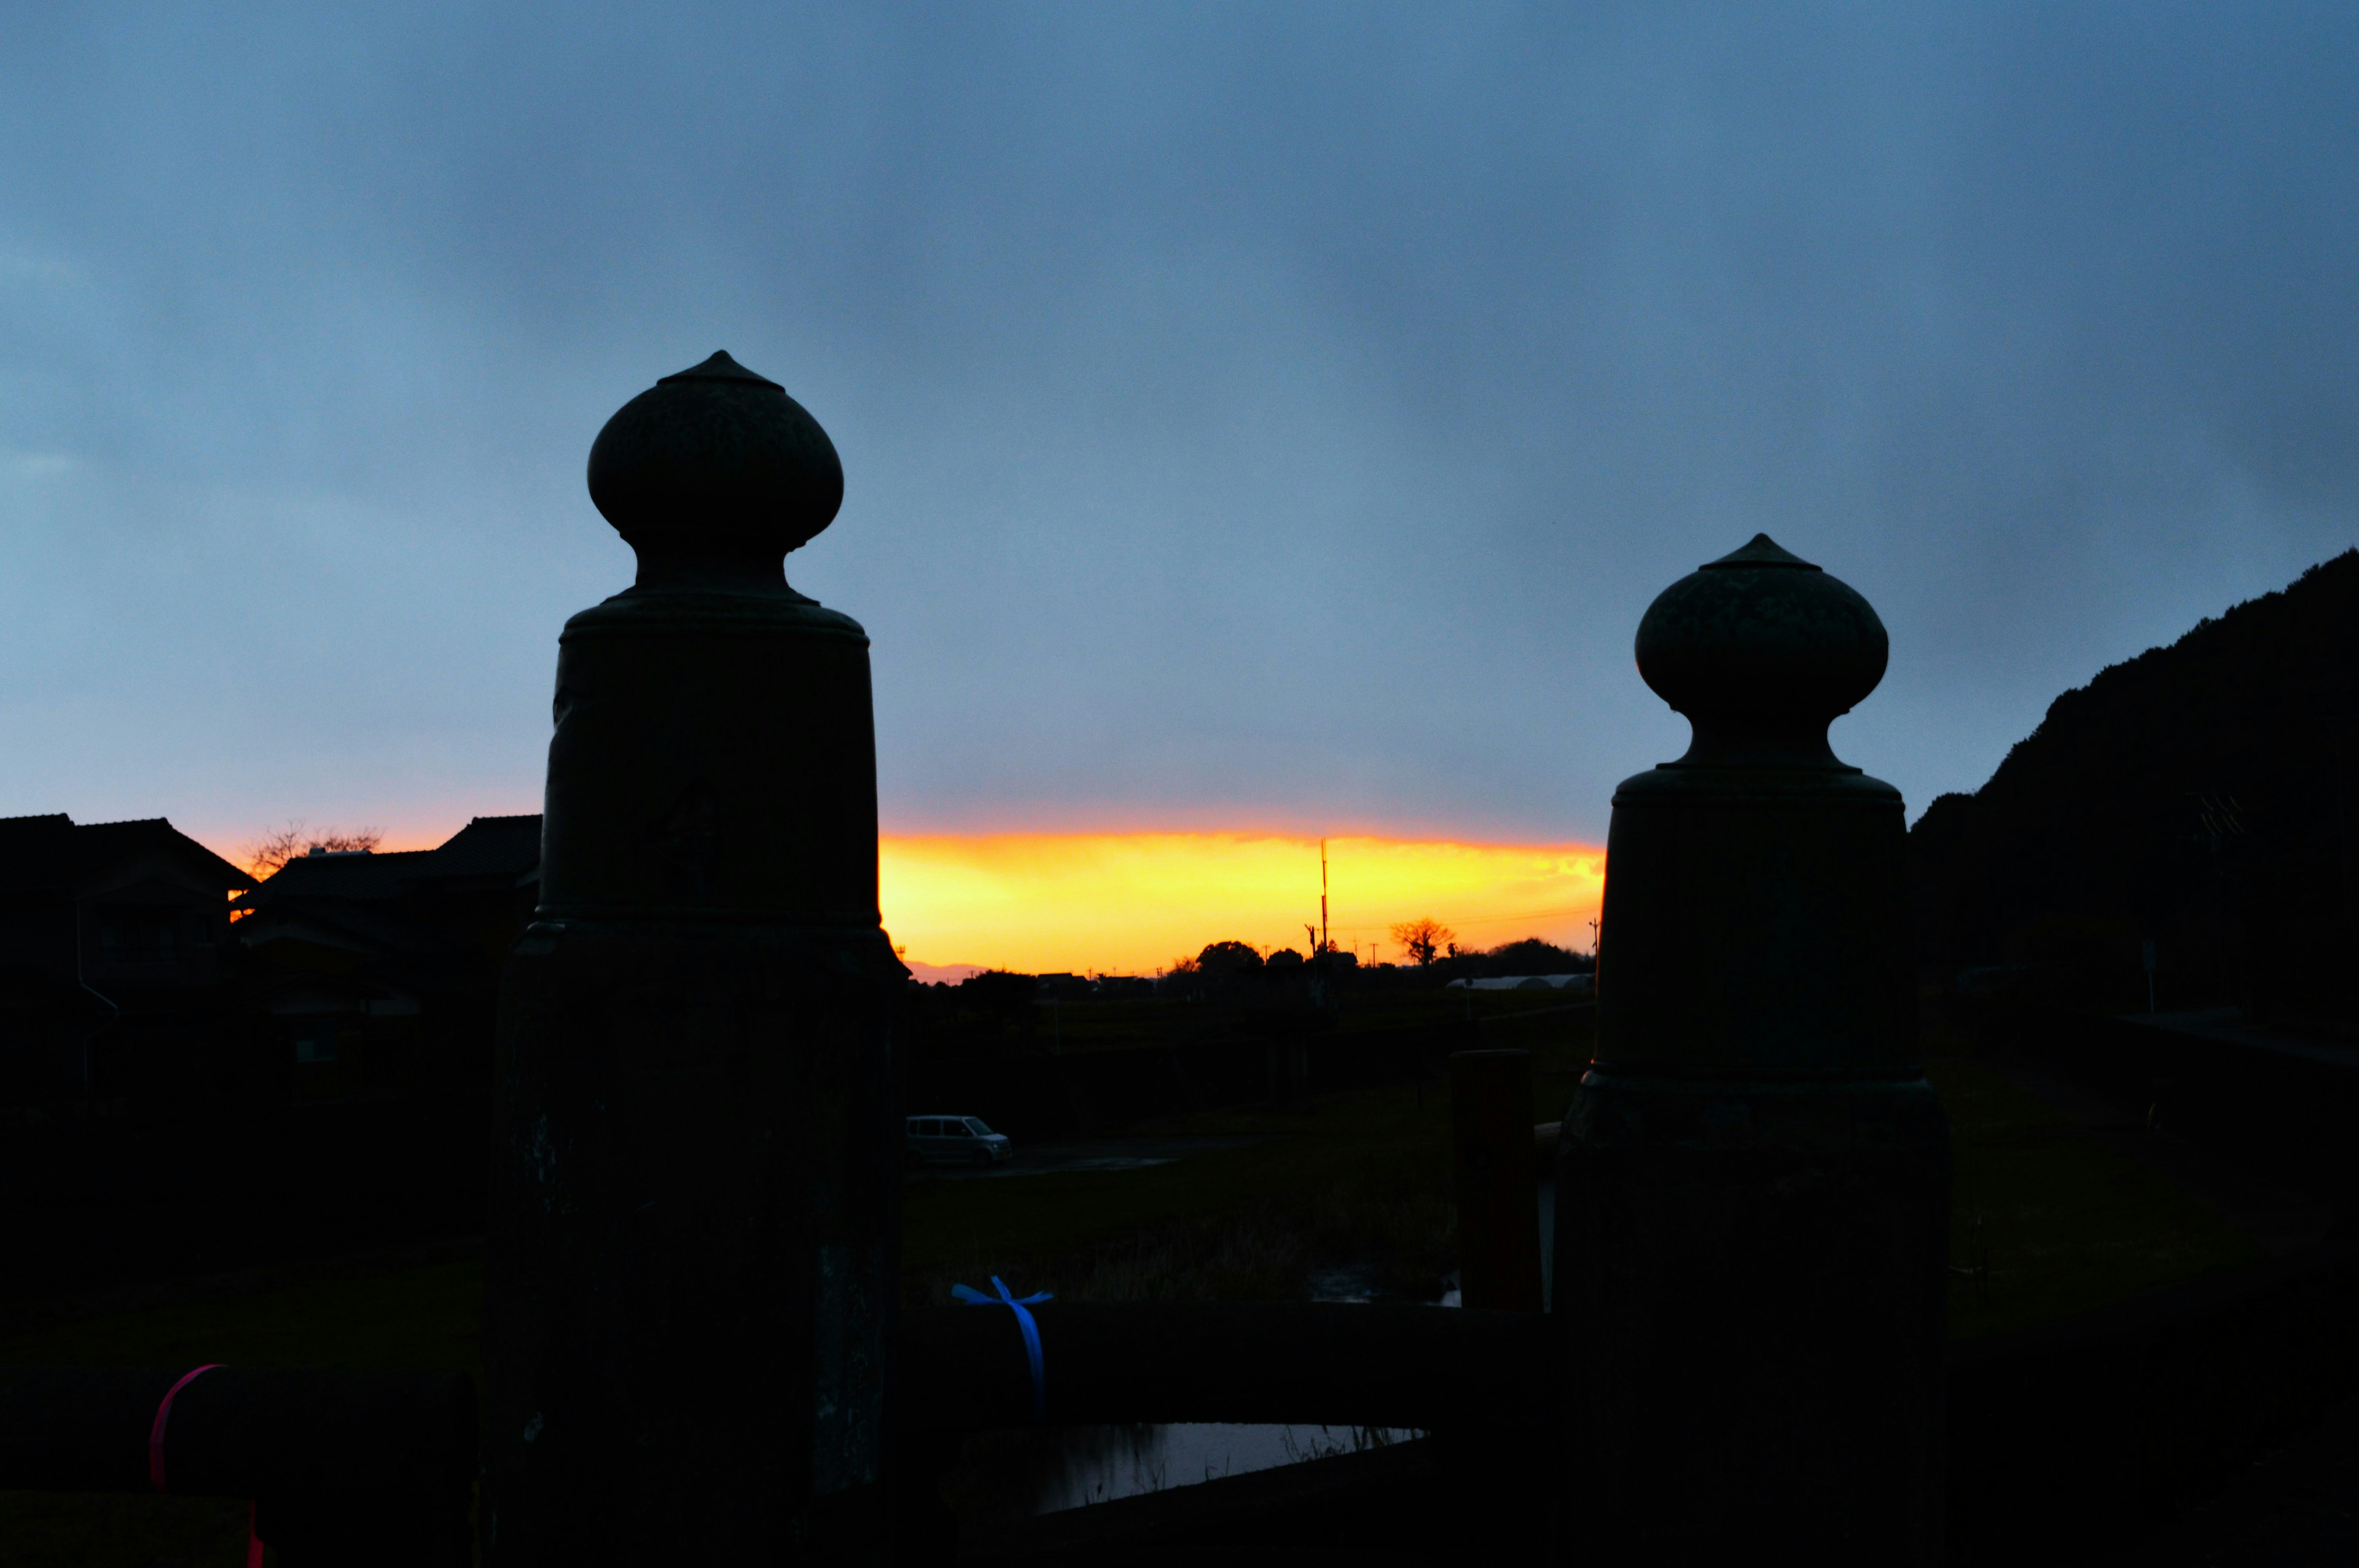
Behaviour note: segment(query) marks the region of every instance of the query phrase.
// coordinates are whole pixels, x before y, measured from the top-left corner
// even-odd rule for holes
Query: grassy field
[[[2254,1238],[2156,1172],[2098,1141],[1987,1066],[1967,1057],[1935,1057],[1928,1067],[1952,1125],[1951,1334],[1956,1338],[2067,1315],[2196,1273],[2260,1260],[2264,1250]]]
[[[1256,1145],[1139,1170],[913,1183],[904,1200],[904,1274],[911,1303],[947,1303],[951,1281],[980,1285],[990,1273],[1074,1299],[1302,1299],[1318,1270],[1348,1268],[1382,1295],[1430,1301],[1441,1292],[1452,1259],[1447,1084],[1390,1086],[1322,1098],[1310,1117],[1252,1111],[1207,1113],[1130,1129],[1140,1136],[1187,1133],[1264,1137]],[[1552,1119],[1568,1101],[1589,1051],[1588,1016],[1509,994],[1483,996],[1484,1044],[1534,1052],[1536,1117]],[[1465,1001],[1440,1005],[1418,998],[1414,1013],[1346,1015],[1346,1028],[1430,1023],[1463,1017]]]
[[[1435,1296],[1451,1264],[1447,1098],[1442,1089],[1374,1089],[1324,1104],[1310,1118],[1232,1113],[1193,1118],[1156,1130],[1263,1137],[1258,1144],[1145,1169],[972,1180],[913,1182],[904,1199],[904,1278],[912,1303],[947,1303],[952,1279],[979,1285],[991,1273],[1075,1299],[1299,1299],[1316,1267],[1353,1265],[1367,1270],[1387,1293]]]
[[[1069,1299],[1300,1299],[1321,1269],[1348,1269],[1380,1293],[1431,1300],[1452,1266],[1446,1085],[1436,1082],[1323,1097],[1307,1118],[1245,1111],[1204,1113],[1132,1131],[1260,1136],[1256,1144],[1139,1170],[910,1184],[905,1208],[905,1294],[912,1303],[944,1302],[953,1280],[981,1286],[990,1273]],[[2257,1243],[2174,1184],[2086,1135],[1967,1054],[1962,1041],[1934,1033],[1931,1076],[1952,1122],[1956,1180],[1952,1219],[1951,1334],[1972,1336],[2082,1310],[2158,1283],[2259,1257]],[[252,1365],[476,1370],[481,1263],[466,1255],[286,1271],[165,1305],[105,1313],[0,1336],[0,1364],[187,1365],[212,1359]],[[31,1568],[232,1568],[243,1562],[244,1507],[196,1499],[0,1494],[0,1566]],[[1486,1024],[1484,1041],[1534,1051],[1537,1116],[1551,1120],[1568,1101],[1588,1052],[1587,1014],[1560,1012]]]

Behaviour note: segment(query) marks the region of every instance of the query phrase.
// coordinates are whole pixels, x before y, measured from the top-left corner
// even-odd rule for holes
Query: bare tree
[[[1439,952],[1454,943],[1456,933],[1429,917],[1415,919],[1390,926],[1390,934],[1420,968],[1431,964]]]
[[[245,867],[257,880],[266,880],[290,860],[306,855],[315,849],[323,852],[373,851],[383,842],[380,831],[366,827],[350,833],[333,829],[311,833],[298,820],[279,828],[269,829],[245,849]]]

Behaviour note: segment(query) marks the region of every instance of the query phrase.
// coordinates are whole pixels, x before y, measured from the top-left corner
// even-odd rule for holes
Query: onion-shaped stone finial
[[[1682,764],[1840,766],[1826,741],[1827,726],[1874,691],[1886,669],[1889,648],[1886,631],[1868,602],[1847,584],[1782,549],[1762,533],[1746,545],[1673,584],[1655,600],[1637,628],[1636,653],[1640,673],[1650,687],[1693,724],[1694,739]]]
[[[617,410],[599,433],[589,455],[588,482],[592,503],[638,554],[640,586],[782,584],[782,557],[828,526],[841,505],[844,483],[838,454],[820,424],[777,384],[745,368],[722,351],[689,370],[664,378]]]

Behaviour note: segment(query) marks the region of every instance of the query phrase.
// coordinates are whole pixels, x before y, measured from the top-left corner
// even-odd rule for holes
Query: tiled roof
[[[299,896],[346,899],[390,899],[399,895],[402,881],[417,874],[435,850],[392,851],[295,856],[266,881],[265,890],[271,899]]]
[[[64,813],[0,819],[0,890],[70,891],[142,853],[167,853],[218,879],[223,889],[252,887],[252,881],[243,871],[160,818],[77,825]]]
[[[429,854],[431,859],[411,874],[436,878],[493,876],[512,880],[538,867],[540,855],[542,816],[533,814],[477,817]]]
[[[260,952],[285,939],[349,945],[389,961],[438,961],[475,953],[477,937],[445,926],[451,895],[458,895],[462,909],[480,893],[492,891],[513,902],[518,884],[538,866],[541,817],[533,815],[474,818],[450,839],[431,849],[396,852],[306,855],[291,860],[245,903],[255,913],[235,927],[242,944]]]
[[[442,845],[425,850],[307,855],[291,858],[253,902],[257,905],[291,897],[366,901],[397,899],[412,884],[473,878],[493,878],[507,884],[537,868],[539,857],[541,816],[535,815],[476,817]],[[6,822],[0,820],[0,853],[5,853]]]

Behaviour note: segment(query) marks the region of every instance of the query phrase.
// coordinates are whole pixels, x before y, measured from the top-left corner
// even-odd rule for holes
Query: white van
[[[974,1117],[931,1115],[908,1117],[906,1121],[905,1146],[909,1161],[919,1163],[951,1163],[986,1166],[1006,1162],[1010,1155],[1010,1141]]]

